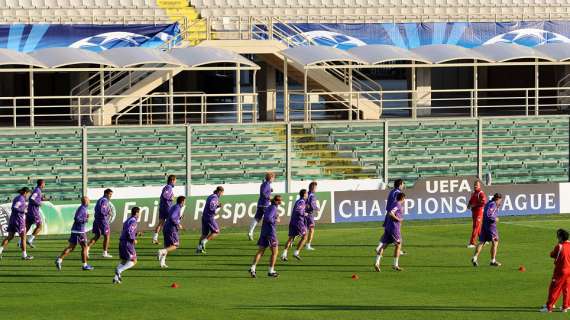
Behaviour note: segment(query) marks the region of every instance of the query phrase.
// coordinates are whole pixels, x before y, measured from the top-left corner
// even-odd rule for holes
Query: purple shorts
[[[278,246],[278,240],[276,236],[272,234],[270,235],[262,235],[264,234],[260,235],[257,245],[264,248],[271,247],[273,248]]]
[[[164,247],[176,246],[177,248],[179,245],[179,237],[178,230],[175,228],[165,228],[164,230],[163,228],[164,243]]]
[[[28,230],[32,225],[36,224],[34,225],[38,226],[42,224],[42,221],[41,214],[37,213],[38,214],[28,214],[26,217],[26,226]]]
[[[265,211],[267,207],[258,206],[255,215],[255,219],[258,221],[260,221],[263,217]]]
[[[492,227],[493,228],[482,228],[481,232],[479,236],[479,240],[480,242],[484,242],[499,241],[499,234],[497,229]]]
[[[401,242],[401,236],[399,231],[390,231],[386,230],[380,240],[381,243],[388,244],[400,244]]]
[[[202,236],[207,236],[211,233],[218,233],[220,232],[219,227],[216,221],[212,218],[213,219],[208,218],[204,219],[203,217],[202,222]]]
[[[305,224],[307,228],[310,228],[315,227],[315,223],[314,216],[312,214],[308,214],[305,218]]]
[[[159,219],[164,220],[166,220],[169,216],[169,210],[167,209],[159,209]]]
[[[305,236],[306,232],[307,231],[304,223],[297,223],[293,224],[289,224],[289,231],[288,236],[291,237],[302,236],[300,237]]]
[[[71,233],[71,235],[68,241],[69,241],[69,243],[74,245],[81,244],[86,244],[87,242],[87,237],[85,233]]]
[[[110,231],[110,227],[108,222],[106,221],[99,221],[95,220],[93,224],[93,228],[92,231],[95,236],[98,236],[109,235]]]
[[[133,261],[137,259],[137,256],[134,243],[133,242],[125,241],[120,241],[119,244],[119,255],[122,260]]]
[[[26,227],[25,218],[24,220],[20,219],[16,219],[15,221],[10,221],[10,223],[8,225],[7,232],[10,233],[20,234],[26,232]]]

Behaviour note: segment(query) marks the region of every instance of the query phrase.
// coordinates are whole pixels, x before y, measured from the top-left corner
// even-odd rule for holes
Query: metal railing
[[[289,115],[294,119],[320,120],[333,117],[349,120],[357,120],[362,118],[354,113],[364,111],[363,96],[367,99],[381,106],[383,111],[381,117],[415,118],[441,116],[454,116],[475,117],[482,114],[491,115],[504,115],[533,116],[556,113],[560,110],[566,110],[570,104],[570,87],[542,87],[540,88],[503,88],[481,89],[414,90],[384,90],[380,92],[324,92],[314,91],[306,93],[298,90],[289,91]],[[377,100],[370,100],[371,95],[379,96]],[[347,105],[353,105],[352,109],[347,109]]]
[[[314,90],[306,93],[298,89],[287,91],[287,98],[284,91],[277,91],[277,106],[275,119],[281,121],[286,120],[286,113],[294,120],[301,120],[306,122],[338,119],[353,120],[372,119],[366,114],[375,114],[377,119],[377,106],[381,108],[380,118],[395,118],[458,117],[473,118],[481,115],[496,116],[534,116],[565,113],[570,103],[570,87],[534,87],[532,88],[494,88],[430,90],[425,88],[413,90],[355,91],[337,91],[333,92]],[[200,92],[182,92],[133,95],[123,93],[98,95],[0,97],[0,126],[30,126],[53,125],[59,123],[82,125],[108,125],[120,123],[124,120],[138,125],[156,123],[157,119],[169,119],[164,123],[177,123],[180,118],[182,123],[201,123],[222,122],[226,123],[255,122],[258,117],[258,93],[246,93],[207,94]],[[127,98],[133,101],[129,106],[119,107],[109,101],[120,101]],[[137,115],[136,119],[131,118],[133,114]]]
[[[506,183],[539,181],[548,182],[569,181],[568,161],[570,122],[568,114],[555,116],[454,118],[413,120],[405,119],[353,122],[348,124],[344,121],[271,123],[219,125],[213,124],[158,125],[99,128],[85,127],[20,128],[0,133],[2,139],[0,160],[7,165],[0,175],[1,184],[26,184],[38,177],[46,178],[49,184],[59,184],[66,189],[71,184],[82,185],[84,194],[91,181],[111,185],[115,182],[127,187],[132,180],[159,185],[167,174],[176,173],[188,185],[230,182],[232,178],[257,182],[264,171],[274,169],[287,183],[287,191],[291,192],[291,181],[301,179],[346,179],[357,178],[380,179],[386,182],[400,177],[412,182],[419,177],[443,175],[476,175],[480,177],[489,172],[494,173],[493,181]],[[7,170],[17,163],[19,172],[34,172],[27,175],[15,175]],[[265,163],[264,168],[259,168],[259,162]]]
[[[95,125],[130,124],[142,125],[188,123],[227,123],[256,122],[258,116],[257,93],[234,93],[224,94],[188,93],[178,92],[171,95],[167,93],[156,93],[134,97],[136,102],[123,110],[118,111],[114,108],[102,109],[100,103],[100,99],[108,100],[127,98],[134,98],[130,95],[80,96],[37,96],[33,98],[27,97],[0,97],[0,127],[26,127],[64,125],[90,126]],[[110,119],[104,123],[99,119]],[[75,102],[70,105],[69,101]]]

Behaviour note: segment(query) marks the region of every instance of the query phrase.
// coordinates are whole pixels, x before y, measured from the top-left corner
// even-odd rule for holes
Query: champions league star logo
[[[367,45],[366,43],[356,38],[342,34],[334,32],[326,31],[309,31],[290,37],[289,40],[291,40],[299,45],[306,45],[311,43],[323,46],[328,46],[346,50],[354,47]]]
[[[109,32],[82,39],[71,44],[69,47],[76,48],[85,49],[98,52],[117,47],[137,47],[149,40],[150,38],[146,36],[128,32]]]
[[[483,45],[498,43],[513,43],[530,47],[532,47],[547,43],[570,43],[570,39],[560,34],[544,30],[531,28],[526,28],[512,31],[502,34],[496,36],[486,41]]]

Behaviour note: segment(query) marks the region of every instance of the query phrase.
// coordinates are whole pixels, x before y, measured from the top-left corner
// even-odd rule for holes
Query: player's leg
[[[257,265],[264,254],[266,248],[261,246],[259,246],[258,250],[255,255],[253,259],[253,261],[249,271],[251,276],[251,277],[255,278],[256,276],[256,265]]]
[[[124,267],[124,265],[128,263],[128,261],[124,259],[121,259],[120,263],[117,266],[115,270],[115,274],[113,279],[113,283],[116,284],[120,284],[122,280],[121,275],[119,271],[119,269]]]
[[[255,229],[257,225],[261,220],[260,217],[258,220],[257,215],[258,215],[256,212],[256,217],[254,217],[251,221],[248,231],[248,238],[250,241],[253,240],[253,234]],[[258,211],[263,209],[258,208]]]
[[[484,245],[485,245],[485,241],[480,240],[480,241],[477,245],[474,251],[474,254],[471,260],[473,266],[477,267],[478,265],[478,258],[481,252]]]
[[[122,261],[124,262],[117,267],[117,272],[120,279],[122,274],[122,273],[127,270],[135,266],[137,262],[137,259],[135,258],[131,258],[133,259],[123,260]]]
[[[302,236],[297,245],[297,251],[296,249],[293,255],[296,259],[301,260],[300,255],[300,253],[303,248],[304,247],[307,240],[307,234],[306,234]]]
[[[270,265],[268,273],[268,276],[273,277],[277,277],[278,275],[279,274],[275,271],[275,267],[278,254],[278,247],[276,244],[275,246],[271,246],[270,251],[271,249]]]
[[[62,268],[62,263],[65,258],[66,257],[75,249],[76,245],[75,243],[69,242],[68,245],[61,253],[57,258],[56,256],[55,265],[58,270],[61,270]]]
[[[29,246],[33,248],[34,248],[34,244],[33,243],[35,239],[41,232],[43,225],[41,220],[37,218],[36,217],[35,224],[35,228],[32,233],[28,238],[27,241]]]
[[[566,282],[562,277],[554,276],[549,286],[548,295],[547,301],[545,307],[542,311],[546,311],[551,312],[556,302],[560,296],[564,288],[564,286]]]
[[[401,244],[400,242],[396,242],[394,250],[394,254],[393,269],[397,271],[401,271],[403,270],[399,265],[399,260],[401,253]]]
[[[111,256],[108,252],[108,250],[110,242],[110,232],[111,231],[107,230],[106,231],[103,235],[103,252],[102,257],[107,258],[112,258],[112,254]]]
[[[90,239],[87,245],[88,248],[89,246],[89,248],[96,243],[99,239],[101,235],[100,233],[94,233],[93,237]]]
[[[165,222],[165,219],[161,218],[159,218],[159,221],[154,231],[152,242],[154,244],[159,244],[158,238],[159,238],[160,231],[161,231]]]
[[[501,266],[501,263],[496,260],[496,257],[498,249],[499,241],[497,240],[493,240],[492,243],[490,250],[491,254],[491,260],[490,265],[493,266]]]
[[[288,249],[291,247],[295,237],[293,236],[289,236],[288,239],[285,244],[284,249],[281,256],[281,260],[283,261],[287,261],[288,259]]]
[[[467,247],[470,248],[475,248],[476,246],[477,237],[479,236],[478,225],[479,225],[478,220],[478,216],[477,212],[472,212],[472,233]]]
[[[27,235],[25,229],[21,232],[20,233],[21,245],[22,259],[27,260],[31,260],[35,257],[27,255]]]
[[[81,252],[82,270],[86,271],[90,271],[94,269],[91,265],[88,264],[89,254],[89,248],[87,244],[87,239],[85,234],[80,234],[79,236],[78,234],[77,244],[78,242],[81,248]]]
[[[562,294],[563,296],[563,302],[561,311],[564,312],[568,312],[569,309],[570,311],[570,276],[566,275],[564,277],[564,282]]]
[[[1,256],[1,255],[8,245],[10,241],[14,238],[15,234],[14,232],[9,232],[8,234],[3,240],[0,247],[0,258]]]
[[[76,244],[70,242],[68,245],[62,252],[58,257],[60,260],[64,260],[72,251],[74,251]]]
[[[312,243],[314,236],[315,228],[314,224],[313,224],[308,227],[307,245],[306,243],[306,246],[307,250],[314,250],[313,246],[312,248]],[[313,221],[311,218],[311,222]]]
[[[206,253],[206,243],[216,238],[219,234],[219,229],[217,225],[212,225],[210,226],[209,226],[206,232],[202,236],[199,242],[198,248],[202,253]]]
[[[376,271],[379,272],[381,271],[380,266],[381,260],[383,256],[383,253],[385,249],[388,245],[387,243],[383,243],[382,240],[379,243],[379,244],[376,249],[376,257],[374,266]]]

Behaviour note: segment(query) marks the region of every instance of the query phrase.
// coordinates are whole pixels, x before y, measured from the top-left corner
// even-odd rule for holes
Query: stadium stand
[[[414,20],[413,16],[425,16],[428,20],[430,17],[447,15],[451,18],[455,15],[479,15],[483,18],[490,19],[489,15],[497,15],[501,17],[544,16],[549,14],[568,13],[569,9],[565,1],[555,0],[506,0],[498,2],[487,0],[398,0],[381,1],[359,0],[314,0],[308,1],[286,0],[192,0],[189,2],[197,8],[203,17],[246,16],[256,17],[263,16],[277,16],[282,17],[286,20],[302,20],[301,16],[313,16],[313,18],[331,16],[340,21],[352,20],[351,16],[361,15],[361,19],[365,19],[362,15],[377,16],[386,17],[390,15],[397,17],[399,21],[410,19]]]
[[[367,178],[374,179],[385,177],[389,180],[402,177],[411,185],[420,177],[477,175],[479,163],[484,174],[491,173],[493,183],[568,182],[569,118],[561,117],[525,117],[410,121],[404,120],[373,122],[328,122],[291,125],[291,177],[295,180],[330,179],[334,180]],[[144,127],[87,128],[88,187],[157,185],[169,174],[177,174],[183,182],[186,175],[186,126],[150,126]],[[192,184],[221,184],[257,182],[265,171],[272,170],[278,174],[278,180],[282,180],[286,174],[286,125],[276,124],[242,125],[192,125],[190,134],[191,178]],[[82,128],[36,128],[0,132],[0,150],[2,167],[0,199],[9,199],[16,189],[41,177],[47,180],[46,194],[57,199],[76,199],[80,193],[82,174]],[[478,131],[479,121],[482,129],[482,158],[478,157],[479,135]]]
[[[192,21],[198,17],[196,10],[188,5],[187,1],[135,0],[27,0],[22,1],[12,0],[0,0],[0,23],[37,23],[41,22],[52,23],[110,23],[115,24],[162,23],[181,22],[185,20]]]

